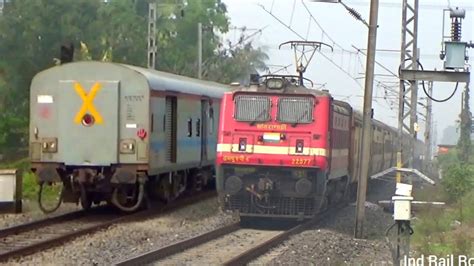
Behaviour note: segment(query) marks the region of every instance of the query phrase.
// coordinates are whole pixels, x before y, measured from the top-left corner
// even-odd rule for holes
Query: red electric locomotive
[[[353,161],[349,158],[351,153],[353,114],[351,106],[346,103],[334,100],[328,92],[310,89],[303,86],[299,76],[266,75],[261,77],[253,76],[250,86],[240,88],[225,94],[222,100],[217,150],[217,188],[220,200],[224,210],[238,211],[243,216],[294,218],[304,219],[312,217],[329,205],[339,202],[347,195],[350,182],[350,174],[353,170]]]

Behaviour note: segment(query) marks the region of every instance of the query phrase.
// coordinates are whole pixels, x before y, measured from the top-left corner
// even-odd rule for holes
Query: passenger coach
[[[39,178],[41,188],[53,182],[63,182],[62,202],[80,202],[84,208],[89,208],[93,202],[108,201],[125,211],[133,211],[139,208],[148,196],[156,196],[166,201],[171,200],[187,189],[198,189],[212,178],[216,153],[217,130],[221,96],[230,90],[228,86],[123,64],[87,61],[71,63],[53,67],[37,74],[32,81],[30,104],[30,157],[33,170]],[[47,212],[55,210],[43,208]]]

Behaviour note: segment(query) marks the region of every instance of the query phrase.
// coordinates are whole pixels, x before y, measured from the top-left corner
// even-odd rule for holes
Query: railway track
[[[214,197],[217,194],[213,191],[206,191],[197,195],[184,197],[177,201],[163,206],[130,214],[124,214],[112,209],[103,207],[95,208],[87,212],[83,211],[79,211],[23,224],[0,230],[0,262],[4,262],[10,259],[31,254],[43,250],[60,245],[75,238],[104,229],[114,224],[156,217],[204,200]]]
[[[317,224],[346,205],[342,205],[330,211],[326,211],[316,218],[300,224],[292,226],[283,230],[263,230],[247,228],[242,228],[238,222],[191,238],[132,257],[115,264],[121,266],[153,264],[160,265],[170,265],[186,263],[205,265],[213,264],[230,265],[244,265],[264,254],[274,247],[286,240],[292,235],[297,234]]]

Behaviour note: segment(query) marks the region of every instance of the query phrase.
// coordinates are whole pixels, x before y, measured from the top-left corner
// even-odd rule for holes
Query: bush
[[[4,168],[17,169],[22,172],[22,187],[23,199],[33,201],[37,201],[38,194],[39,188],[36,175],[30,171],[30,162],[28,158],[24,158],[15,162],[7,164],[0,165],[0,168]],[[57,199],[59,191],[60,193],[61,185],[57,184],[53,186],[46,186],[44,190],[44,199],[46,205],[51,202],[55,202]]]
[[[468,192],[472,191],[474,183],[474,170],[473,166],[465,164],[455,164],[448,167],[445,176],[442,181],[442,185],[450,198],[453,202],[457,202],[459,207],[460,220],[463,221],[463,198]]]

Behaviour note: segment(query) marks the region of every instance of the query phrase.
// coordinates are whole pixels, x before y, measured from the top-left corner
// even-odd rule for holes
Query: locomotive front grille
[[[229,196],[225,202],[225,209],[234,211],[238,211],[243,215],[256,215],[269,216],[298,217],[302,216],[309,217],[315,215],[315,200],[311,198],[273,197],[271,197],[265,205],[274,207],[272,208],[263,208],[254,203],[249,195],[239,194],[241,195]]]
[[[271,101],[269,97],[265,96],[245,95],[237,95],[235,99],[235,103],[236,107],[234,116],[237,121],[243,121],[250,122],[254,121],[258,122],[262,122],[270,120]]]
[[[307,97],[281,97],[278,102],[278,106],[277,121],[285,123],[310,123],[313,121],[313,117],[314,99]]]

